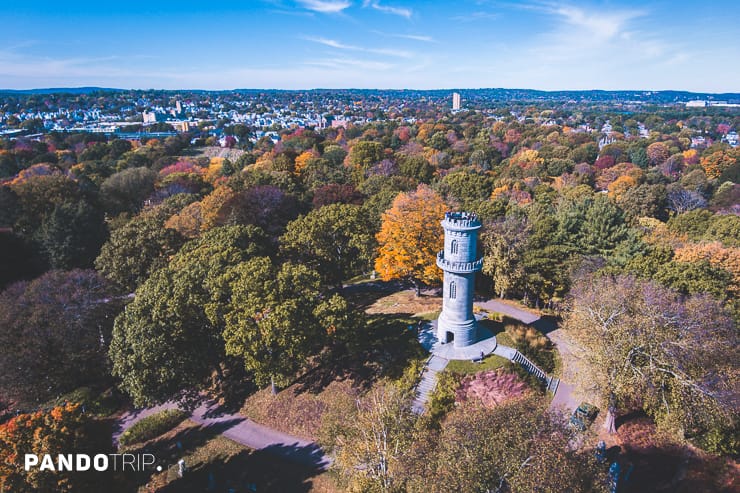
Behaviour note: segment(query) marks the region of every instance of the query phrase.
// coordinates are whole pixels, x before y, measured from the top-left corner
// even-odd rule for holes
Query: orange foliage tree
[[[52,456],[56,468],[57,454],[87,454],[91,457],[98,453],[106,454],[112,451],[110,436],[91,429],[95,423],[85,415],[77,404],[69,404],[44,412],[40,411],[30,414],[22,414],[17,416],[0,426],[0,491],[26,492],[45,491],[65,492],[78,491],[97,491],[107,479],[106,475],[92,470],[85,472],[40,470],[38,466],[26,471],[24,466],[25,454],[36,454],[40,461],[43,455],[48,454]]]
[[[724,171],[737,163],[740,158],[740,150],[736,149],[717,151],[707,156],[702,157],[700,163],[707,176],[712,179],[719,178]]]
[[[194,202],[184,208],[181,212],[170,217],[165,223],[165,227],[176,230],[186,238],[191,239],[200,235],[203,222],[203,214],[201,202]]]
[[[443,233],[440,222],[448,208],[443,198],[423,183],[416,191],[399,194],[394,200],[390,209],[383,213],[381,231],[376,235],[379,245],[379,254],[374,265],[383,280],[404,279],[412,281],[419,296],[422,284],[437,284],[441,279],[441,271],[436,265],[436,255],[443,247]]]
[[[686,244],[676,249],[674,259],[681,262],[699,262],[706,259],[712,266],[723,269],[731,273],[733,277],[731,288],[735,294],[740,293],[740,248],[734,247],[726,247],[719,241],[704,243],[692,243]]]

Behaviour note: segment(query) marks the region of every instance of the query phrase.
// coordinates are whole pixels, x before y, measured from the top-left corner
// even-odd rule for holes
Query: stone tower
[[[437,322],[437,338],[442,343],[454,342],[455,347],[469,346],[477,342],[478,335],[473,310],[473,300],[475,273],[482,269],[482,257],[477,259],[477,238],[481,223],[474,213],[458,212],[447,212],[441,224],[445,231],[444,250],[438,253],[436,264],[444,271],[443,298],[443,308]]]

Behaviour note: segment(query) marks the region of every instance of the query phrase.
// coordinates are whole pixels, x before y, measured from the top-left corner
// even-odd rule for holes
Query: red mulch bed
[[[473,375],[468,375],[463,378],[456,393],[456,402],[478,401],[485,407],[490,409],[510,400],[523,397],[530,392],[528,385],[516,374],[507,372],[502,368],[480,372]]]

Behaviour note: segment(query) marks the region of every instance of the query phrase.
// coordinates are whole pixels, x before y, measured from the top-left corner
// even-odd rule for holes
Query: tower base
[[[437,336],[439,343],[446,344],[452,343],[456,347],[465,347],[476,343],[478,339],[478,333],[476,319],[465,320],[465,321],[450,320],[445,317],[445,312],[443,311],[437,321]]]

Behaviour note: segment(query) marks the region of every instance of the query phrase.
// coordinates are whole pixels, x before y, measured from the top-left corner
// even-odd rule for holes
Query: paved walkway
[[[516,307],[496,299],[492,299],[482,302],[477,302],[474,304],[486,310],[496,312],[502,313],[507,316],[518,320],[526,324],[532,324],[541,318],[538,314],[522,309]]]
[[[558,390],[550,404],[550,409],[560,409],[567,413],[574,411],[583,400],[588,400],[585,396],[581,395],[578,391],[575,384],[580,367],[582,363],[581,358],[576,355],[575,350],[571,341],[567,334],[560,328],[549,333],[548,336],[556,347],[561,358],[563,371],[562,369],[561,381]]]
[[[194,409],[190,419],[204,427],[215,427],[223,436],[251,449],[265,451],[294,462],[324,470],[332,463],[332,459],[325,454],[318,444],[260,425],[239,414],[221,412],[216,403],[209,401]],[[132,425],[145,417],[166,409],[174,409],[178,407],[175,402],[169,402],[159,406],[126,413],[119,419],[118,429],[112,437],[116,445],[121,434]]]

